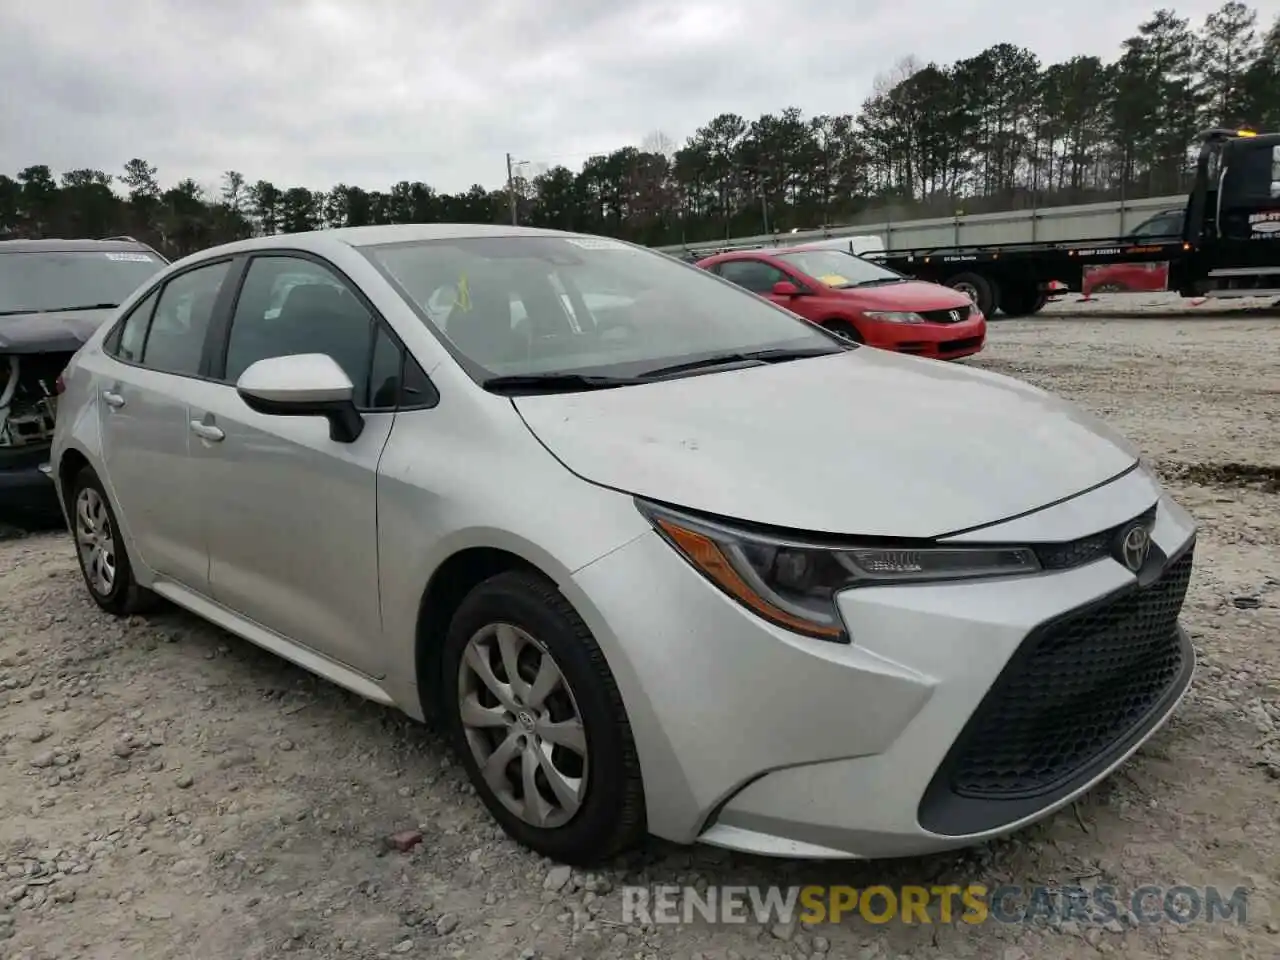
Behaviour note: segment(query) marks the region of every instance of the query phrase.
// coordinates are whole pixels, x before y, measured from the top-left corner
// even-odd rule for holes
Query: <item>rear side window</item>
[[[190,270],[170,280],[163,288],[145,342],[142,361],[145,366],[160,371],[183,375],[195,375],[199,372],[206,336],[221,287],[230,267],[229,260]]]
[[[140,363],[149,324],[159,297],[158,289],[146,297],[131,311],[111,335],[104,347],[108,353],[124,361],[132,363]]]

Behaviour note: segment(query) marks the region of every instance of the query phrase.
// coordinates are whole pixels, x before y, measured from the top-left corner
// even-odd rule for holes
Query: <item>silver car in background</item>
[[[90,594],[104,610],[127,615],[164,598],[371,700],[443,719],[484,804],[511,835],[539,853],[578,865],[603,860],[650,834],[765,854],[817,857],[891,857],[966,845],[1022,827],[1067,804],[1129,757],[1169,717],[1191,682],[1196,656],[1177,620],[1191,573],[1195,526],[1122,439],[1089,415],[1028,385],[984,371],[854,346],[706,272],[630,244],[584,235],[495,226],[401,225],[260,238],[211,249],[173,264],[129,299],[67,367],[51,467]]]

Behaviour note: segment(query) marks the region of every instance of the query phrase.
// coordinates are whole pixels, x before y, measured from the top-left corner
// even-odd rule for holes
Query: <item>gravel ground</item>
[[[530,855],[500,836],[434,732],[357,699],[178,611],[121,622],[100,615],[86,597],[65,533],[31,533],[0,544],[0,958],[255,958],[287,953],[300,957],[626,958],[664,960],[768,958],[1074,960],[1099,954],[1171,958],[1273,958],[1280,955],[1280,510],[1280,393],[1275,322],[1261,317],[1166,320],[1053,319],[1054,305],[1043,319],[993,324],[989,349],[973,363],[1032,380],[1104,414],[1141,444],[1203,526],[1185,617],[1202,658],[1198,681],[1180,713],[1128,766],[1074,807],[1013,838],[962,854],[888,863],[808,865],[657,845],[597,873],[580,875]],[[1107,884],[1251,888],[1246,922],[1081,925],[1073,921],[1038,924],[871,924],[859,918],[819,929],[760,923],[645,927],[622,924],[621,886],[673,882],[696,884]],[[385,842],[388,835],[417,830],[423,838],[404,853]]]

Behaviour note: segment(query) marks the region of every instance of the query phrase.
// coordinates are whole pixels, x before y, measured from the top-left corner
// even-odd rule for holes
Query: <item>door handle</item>
[[[104,401],[109,407],[118,409],[125,404],[125,399],[122,395],[105,389],[102,393],[102,397]]]
[[[218,427],[214,425],[205,423],[199,420],[190,420],[190,429],[203,440],[211,442],[217,442],[224,439],[225,433]]]

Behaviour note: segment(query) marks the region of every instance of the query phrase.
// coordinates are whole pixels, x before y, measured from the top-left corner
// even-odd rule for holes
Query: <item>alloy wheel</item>
[[[491,624],[476,632],[467,643],[458,670],[458,708],[465,738],[484,780],[500,802],[521,821],[538,828],[555,829],[571,821],[584,801],[588,781],[589,759],[583,721],[569,684],[547,648],[524,630],[509,624]]]
[[[101,596],[109,596],[116,582],[116,548],[113,528],[106,504],[99,492],[91,487],[83,487],[77,495],[75,536],[86,575],[93,590]]]

